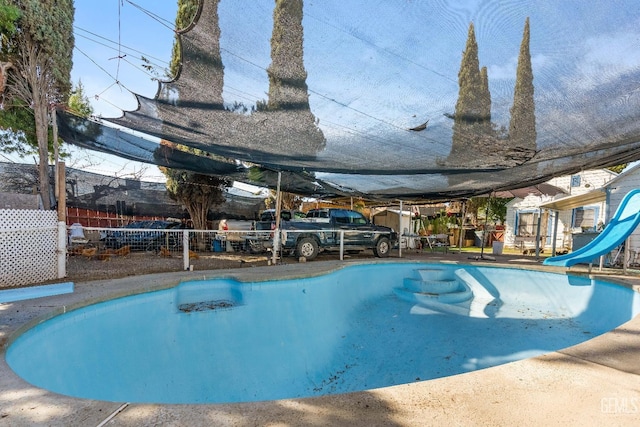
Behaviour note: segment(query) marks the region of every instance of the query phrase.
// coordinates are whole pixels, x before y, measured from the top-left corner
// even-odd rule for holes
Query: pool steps
[[[448,267],[433,267],[414,270],[419,277],[412,277],[404,278],[402,287],[394,289],[395,294],[400,298],[411,303],[434,311],[476,317],[487,317],[485,309],[489,303],[493,303],[496,299],[476,280],[467,271]]]

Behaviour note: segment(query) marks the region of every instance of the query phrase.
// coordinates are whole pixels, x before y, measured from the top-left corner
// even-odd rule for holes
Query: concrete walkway
[[[265,276],[286,278],[320,274],[346,265],[338,260],[241,269],[140,276],[118,280],[77,283],[75,293],[0,304],[0,426],[6,426],[265,426],[431,426],[455,425],[466,426],[585,426],[589,425],[640,426],[640,315],[610,332],[582,344],[538,357],[451,377],[342,395],[242,404],[197,405],[153,405],[96,401],[66,397],[31,386],[13,373],[6,363],[4,354],[12,339],[38,322],[79,306],[119,296],[171,287],[186,279],[236,276],[239,280],[257,280]],[[492,265],[560,271],[564,269],[543,267],[532,258],[501,256],[494,262],[470,259],[468,254],[423,254],[405,254],[406,259]],[[640,290],[640,279],[634,276],[609,275],[606,279]],[[571,270],[579,274],[587,274],[579,268]]]

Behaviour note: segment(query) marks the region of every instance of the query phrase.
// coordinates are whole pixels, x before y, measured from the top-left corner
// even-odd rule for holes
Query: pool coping
[[[467,260],[448,256],[443,259],[398,259],[345,262],[327,261],[240,269],[170,273],[77,283],[73,293],[0,304],[0,423],[18,426],[51,425],[155,425],[159,424],[192,425],[371,425],[530,425],[580,424],[637,425],[640,412],[640,315],[607,333],[580,344],[541,356],[455,376],[340,395],[251,403],[192,405],[157,405],[99,401],[67,397],[31,386],[9,369],[4,356],[7,347],[21,332],[46,319],[81,306],[119,297],[173,287],[182,281],[209,278],[231,278],[242,281],[264,280],[266,273],[274,280],[304,277],[331,272],[353,263],[388,262],[442,262],[548,271],[564,273],[566,269],[530,263],[516,264]],[[640,277],[590,274],[584,269],[573,269],[568,273],[599,278],[640,291]]]

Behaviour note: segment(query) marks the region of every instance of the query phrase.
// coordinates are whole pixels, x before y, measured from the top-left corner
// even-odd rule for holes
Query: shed
[[[400,242],[403,247],[415,248],[415,239],[409,237],[418,235],[418,229],[420,221],[415,219],[411,211],[403,211],[401,216],[399,210],[386,209],[374,214],[372,222],[377,225],[390,227],[399,232],[400,236]]]
[[[380,225],[390,227],[402,234],[417,234],[419,230],[420,222],[419,220],[415,218],[411,211],[402,210],[402,218],[400,223],[400,211],[398,210],[386,209],[374,214],[372,222],[377,225]]]

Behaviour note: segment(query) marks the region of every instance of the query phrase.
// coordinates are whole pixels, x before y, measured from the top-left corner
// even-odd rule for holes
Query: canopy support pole
[[[536,233],[535,252],[536,260],[540,260],[540,238],[542,215],[542,208],[540,208],[539,211],[538,219],[537,224]]]
[[[630,237],[627,237],[625,241],[624,248],[624,255],[623,270],[623,275],[627,275],[630,258],[630,252],[629,248],[630,244]]]
[[[559,211],[553,211],[554,213],[554,224],[552,246],[552,251],[551,256],[556,256],[557,247],[556,247],[559,216]]]
[[[487,237],[486,233],[487,233],[488,218],[490,201],[491,201],[491,195],[490,195],[486,205],[485,212],[485,219],[483,229],[481,244],[481,252],[480,259],[484,258],[485,240],[486,242]]]
[[[399,202],[399,229],[398,227],[399,232],[398,233],[399,239],[398,244],[399,242],[399,258],[402,258],[402,223],[403,207],[403,203],[401,199]],[[404,237],[407,239],[407,247],[408,245],[408,237]]]
[[[484,255],[485,243],[486,238],[487,240],[487,227],[488,221],[489,207],[491,199],[492,191],[489,196],[486,206],[485,213],[485,219],[482,233],[481,246],[481,252],[480,256],[472,257],[471,258],[477,260],[484,260],[495,261],[495,258]]]
[[[467,201],[463,199],[462,204],[462,213],[461,220],[459,237],[458,246],[458,253],[460,254],[462,250],[462,246],[465,232],[464,231],[464,224],[466,217]]]
[[[271,264],[276,265],[280,250],[280,243],[281,238],[280,233],[280,225],[281,203],[281,171],[278,171],[278,176],[276,194],[275,226],[272,249],[272,257]]]

